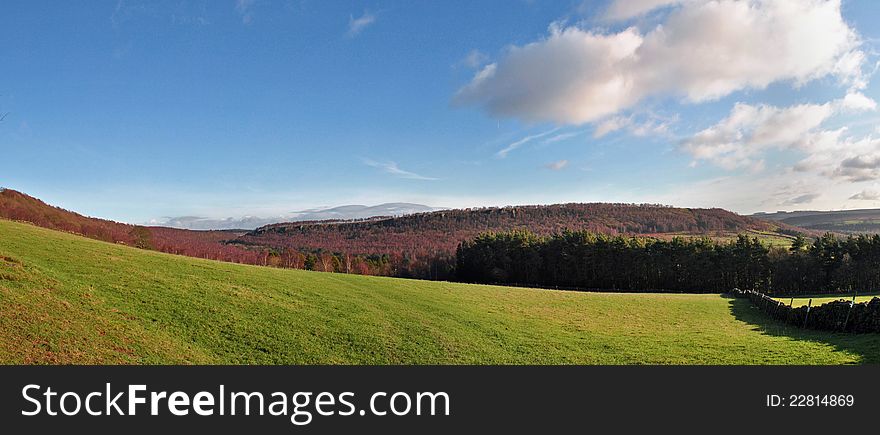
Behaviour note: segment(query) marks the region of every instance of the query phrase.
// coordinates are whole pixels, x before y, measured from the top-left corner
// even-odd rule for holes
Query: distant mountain
[[[815,231],[826,232],[832,232],[848,234],[865,233],[880,234],[880,209],[860,209],[856,210],[828,211],[802,211],[767,213],[756,213],[751,217],[779,222]]]
[[[273,223],[289,220],[289,217],[282,216],[271,218],[261,218],[250,216],[235,218],[214,219],[196,216],[182,216],[178,217],[171,217],[157,223],[162,226],[180,229],[197,230],[250,230]]]
[[[434,211],[440,209],[420,204],[406,203],[384,203],[375,206],[353,205],[347,205],[330,208],[305,210],[294,213],[296,221],[342,220],[362,219],[376,217],[394,217]]]
[[[162,221],[161,225],[174,228],[197,230],[252,230],[259,227],[281,222],[302,221],[337,220],[345,220],[362,219],[376,217],[392,217],[437,210],[439,209],[420,204],[404,203],[385,203],[373,206],[357,205],[347,205],[328,208],[319,208],[293,212],[288,214],[274,217],[260,217],[248,216],[237,218],[214,219],[195,216],[172,217]]]

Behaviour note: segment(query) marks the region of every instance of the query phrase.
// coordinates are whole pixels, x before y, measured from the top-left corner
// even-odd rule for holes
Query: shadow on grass
[[[729,304],[732,315],[739,320],[755,326],[755,330],[767,335],[788,337],[793,340],[829,344],[839,351],[844,351],[861,356],[861,364],[880,364],[880,334],[865,334],[841,333],[804,329],[775,320],[752,304],[748,299],[729,297]]]

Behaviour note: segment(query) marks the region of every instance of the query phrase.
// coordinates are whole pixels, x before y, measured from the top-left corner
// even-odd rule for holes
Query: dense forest
[[[727,292],[735,288],[782,294],[864,292],[880,290],[880,235],[864,235],[841,238],[829,233],[812,242],[798,236],[790,248],[768,247],[756,239],[742,235],[732,242],[719,242],[706,238],[666,240],[605,235],[584,231],[567,231],[543,237],[524,230],[500,233],[487,233],[461,244],[457,251],[456,268],[457,278],[466,282],[585,289],[600,289],[634,291]]]

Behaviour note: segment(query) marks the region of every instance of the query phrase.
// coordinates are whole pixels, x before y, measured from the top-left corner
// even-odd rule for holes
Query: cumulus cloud
[[[532,43],[509,48],[500,61],[485,66],[453,97],[456,103],[482,106],[495,116],[513,117],[532,122],[547,121],[569,124],[579,124],[607,118],[649,97],[671,95],[692,102],[713,100],[743,89],[761,89],[775,82],[786,81],[798,86],[820,77],[833,76],[851,89],[865,87],[862,69],[865,59],[858,36],[842,18],[839,0],[733,0],[699,1],[685,1],[668,14],[662,23],[644,33],[634,27],[610,33],[573,26],[551,25],[548,37]],[[643,11],[671,2],[645,1]]]
[[[872,190],[864,190],[860,192],[853,195],[848,199],[853,200],[863,200],[876,201],[880,201],[880,192]]]
[[[545,168],[555,171],[558,171],[563,169],[568,166],[569,162],[568,160],[561,160],[553,162],[552,162],[545,165]]]
[[[373,24],[376,20],[376,16],[370,13],[365,11],[363,15],[357,18],[350,16],[347,35],[352,37],[357,35],[361,33],[364,29]]]
[[[797,172],[813,172],[828,178],[852,182],[861,182],[880,179],[880,139],[870,136],[859,138],[848,137],[846,127],[835,130],[828,130],[815,132],[807,135],[798,148],[808,155],[792,168]]]
[[[682,142],[682,149],[691,154],[695,161],[708,161],[728,170],[760,164],[759,156],[769,149],[795,148],[808,154],[806,158],[793,168],[800,171],[812,170],[838,162],[841,155],[859,156],[875,151],[872,140],[854,140],[846,136],[847,129],[821,130],[822,124],[835,114],[854,111],[876,110],[876,102],[858,92],[848,92],[844,98],[821,104],[802,104],[785,107],[737,103],[726,118],[694,135]],[[847,170],[838,171],[838,177],[846,177]]]
[[[604,35],[574,28],[562,29],[554,26],[548,39],[521,47],[512,47],[501,62],[489,64],[476,74],[473,80],[456,94],[455,101],[462,104],[480,104],[496,115],[516,117],[531,121],[551,121],[561,123],[576,124],[597,119],[631,106],[638,100],[631,90],[633,85],[631,75],[623,72],[630,67],[619,64],[631,63],[637,49],[642,43],[642,38],[634,28],[616,34]]]
[[[877,109],[877,103],[872,99],[859,92],[849,92],[841,101],[841,107],[854,111],[872,111]]]
[[[855,182],[867,181],[880,179],[880,151],[867,154],[865,154],[844,158],[833,172],[834,176]]]
[[[834,104],[804,104],[781,108],[767,105],[753,105],[737,103],[726,118],[714,125],[699,132],[684,142],[682,148],[691,154],[695,160],[707,160],[723,168],[730,170],[742,167],[753,167],[760,164],[760,160],[756,160],[756,156],[766,149],[787,147],[803,143],[807,134],[817,128],[834,113]]]

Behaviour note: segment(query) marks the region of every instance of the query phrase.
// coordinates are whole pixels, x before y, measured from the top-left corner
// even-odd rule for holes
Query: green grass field
[[[793,298],[789,297],[775,297],[774,299],[782,302],[787,305],[791,304],[793,307],[806,306],[812,298],[812,306],[815,306],[834,301],[841,300],[849,301],[852,300],[852,295],[848,295],[830,296],[825,294],[823,295],[816,295],[798,296]],[[875,297],[880,297],[878,294],[868,294],[864,295],[857,295],[855,299],[856,303],[869,301]]]
[[[174,256],[96,241],[0,219],[0,363],[80,363],[337,364],[831,364],[880,362],[880,335],[845,335],[799,330],[770,322],[747,302],[714,295],[584,293],[444,283],[254,267]]]
[[[794,240],[794,237],[772,232],[753,230],[747,230],[744,234],[751,238],[756,238],[765,246],[769,248],[774,247],[789,248]],[[725,234],[715,234],[708,236],[711,240],[722,243],[726,243],[735,242],[738,237],[738,233],[727,233]],[[697,238],[704,237],[692,234],[684,233],[667,233],[655,235],[655,237],[666,239],[668,240],[674,237],[693,238]]]

